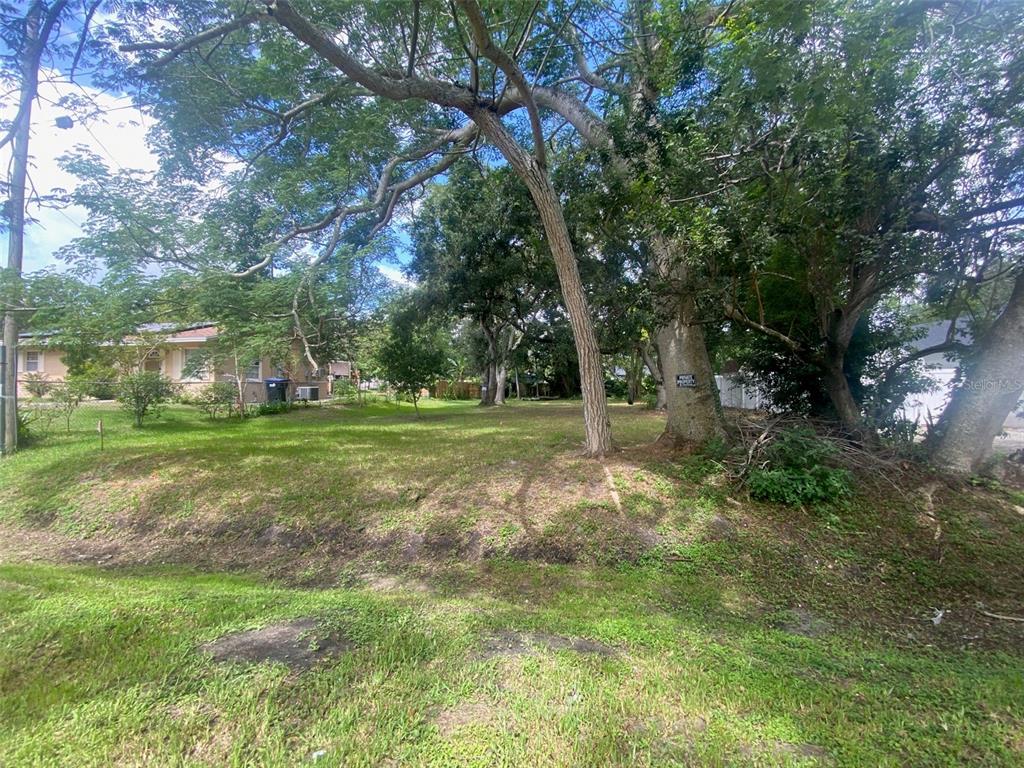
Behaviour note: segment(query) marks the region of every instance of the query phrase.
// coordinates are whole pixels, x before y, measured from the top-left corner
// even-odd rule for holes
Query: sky
[[[72,191],[77,184],[77,179],[60,168],[58,158],[80,145],[88,148],[113,166],[151,171],[156,169],[157,161],[146,145],[147,117],[132,105],[129,98],[110,95],[87,85],[74,85],[66,83],[41,82],[39,98],[33,105],[29,172],[31,183],[42,196],[61,190]],[[27,212],[34,221],[27,226],[24,259],[24,272],[31,272],[50,267],[63,267],[52,254],[81,234],[81,226],[87,216],[85,210],[75,206],[58,209],[30,205]],[[58,106],[59,99],[65,95],[87,96],[106,113],[103,117],[84,123],[76,122],[71,129],[57,128],[57,117],[68,115],[68,111]],[[4,236],[0,241],[0,253],[6,265],[7,240]],[[9,155],[2,158],[6,165]]]
[[[78,183],[76,177],[60,168],[58,158],[79,146],[85,147],[114,168],[156,171],[158,161],[145,142],[147,131],[153,120],[133,105],[129,97],[109,94],[87,84],[71,84],[56,77],[54,72],[44,72],[37,101],[33,105],[30,151],[30,180],[39,194],[43,196],[64,190],[70,192]],[[26,229],[23,272],[28,273],[50,268],[62,270],[68,267],[53,254],[81,234],[87,212],[76,205],[58,209],[29,204],[28,213],[33,220]],[[71,129],[62,129],[56,126],[56,118],[68,115],[68,111],[59,106],[60,98],[67,95],[89,98],[106,114],[88,122],[76,121]],[[394,283],[407,286],[414,284],[394,265],[380,264],[377,269]],[[7,236],[0,238],[0,263],[6,265],[8,245]],[[6,166],[10,148],[8,144],[0,160]],[[3,117],[14,117],[5,110]]]

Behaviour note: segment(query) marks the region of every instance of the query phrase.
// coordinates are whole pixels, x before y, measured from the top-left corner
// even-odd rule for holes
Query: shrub
[[[164,404],[175,395],[176,388],[169,379],[156,372],[140,371],[123,375],[118,383],[117,398],[123,410],[133,416],[135,427],[141,427],[145,417],[158,415]]]
[[[39,398],[45,397],[51,389],[52,385],[43,374],[33,372],[24,374],[22,378],[22,382],[26,390],[33,396]]]
[[[339,378],[334,381],[332,387],[332,397],[336,399],[353,398],[357,396],[358,392],[355,385],[352,380],[344,378]]]
[[[17,414],[17,425],[18,445],[22,447],[28,446],[36,440],[37,436],[37,425],[40,415],[40,409],[36,408],[19,408]]]
[[[273,415],[287,412],[291,410],[293,406],[292,403],[284,401],[264,402],[256,406],[255,411],[255,415],[261,416],[266,415]]]
[[[615,378],[605,379],[604,386],[607,398],[626,399],[628,395],[628,383],[623,379]]]
[[[216,382],[206,386],[197,394],[190,398],[193,403],[211,418],[215,419],[222,412],[229,416],[235,404],[237,397],[236,387],[231,382]]]
[[[117,396],[117,391],[119,375],[117,369],[112,366],[95,361],[87,364],[79,371],[68,377],[68,381],[74,380],[79,382],[85,397],[101,400],[114,400]]]
[[[852,495],[852,478],[848,470],[828,465],[835,457],[835,447],[817,437],[811,429],[802,428],[783,431],[764,452],[765,463],[751,471],[746,479],[751,498],[791,505],[819,505],[839,502]]]

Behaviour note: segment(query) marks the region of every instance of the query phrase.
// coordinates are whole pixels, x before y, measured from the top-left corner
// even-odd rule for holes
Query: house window
[[[25,368],[26,372],[39,372],[41,369],[41,359],[39,351],[26,351],[25,356]]]
[[[207,378],[207,371],[203,354],[201,349],[195,348],[182,350],[182,379],[195,379],[202,380]]]
[[[260,373],[260,360],[256,360],[247,367],[244,378],[252,380],[258,380],[261,378]]]
[[[147,372],[162,373],[162,358],[160,352],[156,350],[153,350],[148,353],[143,365],[143,370]]]

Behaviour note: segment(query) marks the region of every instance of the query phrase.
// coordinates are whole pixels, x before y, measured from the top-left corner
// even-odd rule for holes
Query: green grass
[[[1021,602],[1022,520],[1001,488],[937,493],[940,539],[918,521],[913,498],[859,496],[842,518],[738,501],[713,464],[646,450],[661,426],[656,415],[613,407],[614,428],[623,452],[606,460],[622,509],[613,504],[603,466],[574,455],[581,439],[578,404],[517,404],[502,410],[428,401],[419,420],[409,407],[313,408],[241,422],[209,422],[186,408],[174,408],[140,431],[106,410],[107,446],[101,454],[94,436],[96,409],[80,412],[72,435],[54,435],[0,466],[0,765],[311,765],[623,765],[1013,766],[1024,760],[1024,646],[1014,624],[976,621],[975,601],[1012,613]],[[311,617],[353,642],[351,651],[299,673],[278,664],[217,664],[198,648],[221,635],[297,617]],[[486,657],[486,638],[497,630],[585,638],[615,649],[611,656],[554,650]],[[793,629],[809,613],[820,633]],[[927,620],[935,606],[949,609],[938,627]]]

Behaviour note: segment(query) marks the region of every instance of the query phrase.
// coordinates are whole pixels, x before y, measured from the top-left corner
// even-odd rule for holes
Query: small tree
[[[170,380],[156,372],[138,371],[123,375],[119,381],[117,398],[123,409],[133,416],[135,427],[141,427],[144,419],[147,415],[158,415],[164,403],[175,394],[176,389]]]
[[[55,386],[50,393],[54,411],[58,413],[65,420],[66,431],[70,434],[71,420],[86,393],[82,382],[70,379],[66,383]]]
[[[391,314],[387,336],[379,349],[378,360],[385,378],[400,392],[409,395],[418,416],[418,401],[421,390],[428,388],[444,375],[449,365],[450,337],[442,324],[431,318],[425,318],[412,301],[396,308]]]

